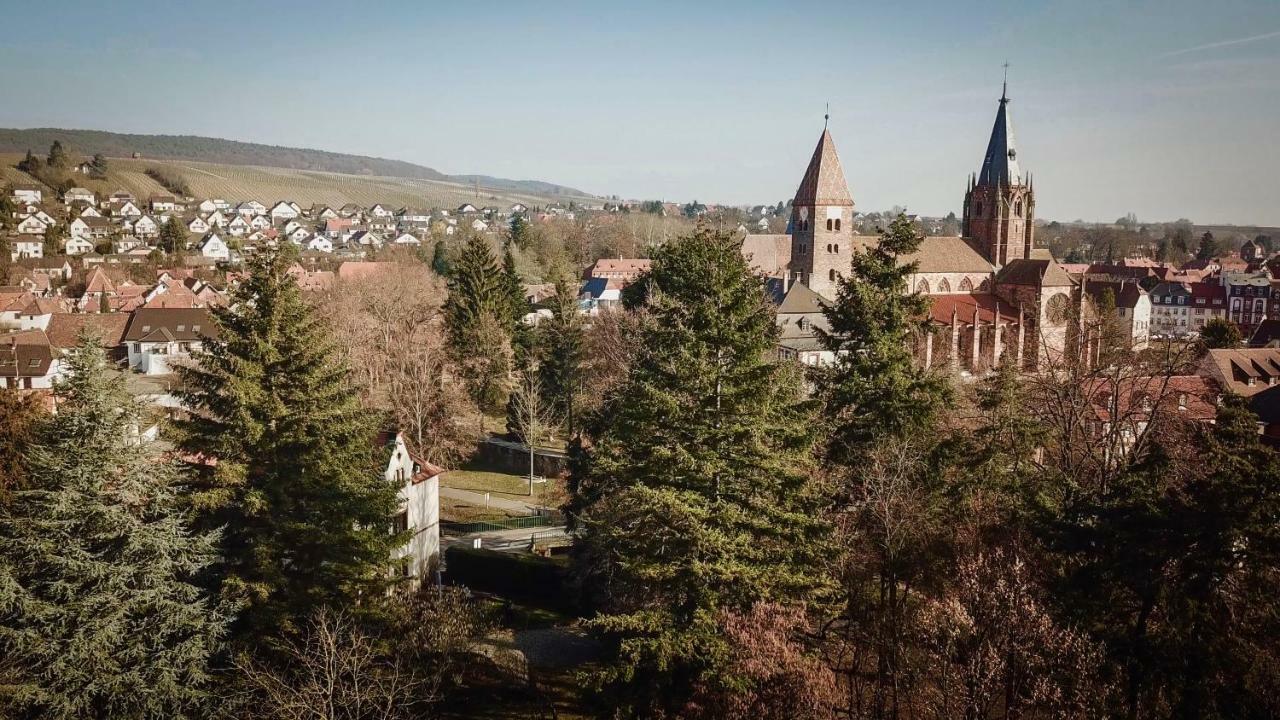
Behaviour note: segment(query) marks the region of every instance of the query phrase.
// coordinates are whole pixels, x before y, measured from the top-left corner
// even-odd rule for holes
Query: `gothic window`
[[[979,291],[984,292],[988,292],[990,289],[990,280],[985,278],[984,278],[979,287]]]
[[[1015,211],[1015,216],[1020,217],[1022,216],[1022,201],[1018,200],[1015,204],[1014,213]]]
[[[975,203],[975,208],[974,215],[981,217],[983,210],[983,206],[981,202]]]
[[[948,280],[944,278],[940,282],[938,286],[938,293],[947,293],[951,291],[951,288]]]
[[[834,228],[837,232],[841,230],[841,219],[838,218],[834,220]]]
[[[827,231],[832,231],[833,229],[833,222],[831,218],[828,218],[826,222],[826,227]]]
[[[962,279],[958,289],[962,292],[972,292],[974,288],[972,282],[967,276]]]
[[[916,289],[917,294],[923,294],[927,295],[930,291],[929,283],[925,279],[921,279],[917,284]]]
[[[829,280],[831,281],[835,281],[836,279],[836,272],[834,269],[830,269],[829,272]]]
[[[826,248],[828,253],[831,253],[832,251],[832,244],[828,243]]]
[[[834,246],[834,252],[838,254],[839,252],[839,246],[840,245],[836,244]]]

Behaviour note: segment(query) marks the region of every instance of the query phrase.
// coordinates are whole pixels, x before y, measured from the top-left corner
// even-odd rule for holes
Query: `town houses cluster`
[[[530,207],[518,202],[504,207],[464,204],[454,209],[345,205],[335,208],[320,204],[305,208],[295,202],[281,200],[269,206],[254,199],[234,203],[218,198],[197,200],[160,193],[141,200],[123,189],[101,198],[88,189],[73,186],[59,197],[48,197],[49,190],[35,184],[14,184],[7,191],[16,207],[10,249],[12,259],[39,258],[49,254],[84,257],[86,262],[126,263],[143,261],[160,246],[163,227],[172,220],[181,228],[180,249],[191,254],[197,263],[235,263],[257,248],[287,241],[307,251],[355,260],[387,245],[416,247],[433,234],[449,237],[462,227],[480,233],[499,232],[514,215],[531,215],[530,219],[573,216],[573,209],[555,203],[530,214]],[[58,238],[50,249],[49,237]]]

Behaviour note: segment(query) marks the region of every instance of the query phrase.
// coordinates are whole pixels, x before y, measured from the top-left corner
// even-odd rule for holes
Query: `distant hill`
[[[147,159],[197,162],[237,166],[255,166],[342,174],[438,181],[472,185],[477,183],[487,189],[544,196],[590,197],[580,190],[542,181],[528,180],[511,180],[481,175],[450,176],[431,168],[403,161],[306,149],[284,147],[189,135],[138,135],[89,130],[47,128],[15,129],[0,129],[0,153],[25,153],[28,149],[43,156],[55,140],[61,141],[72,153],[89,156],[100,153],[110,158],[131,158],[135,152]]]

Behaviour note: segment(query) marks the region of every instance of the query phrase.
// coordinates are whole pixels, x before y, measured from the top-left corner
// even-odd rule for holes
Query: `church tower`
[[[1035,205],[1033,187],[1020,168],[1009,114],[1006,82],[1003,88],[995,121],[980,173],[969,178],[963,212],[963,235],[971,239],[991,263],[1000,267],[1015,259],[1030,258],[1033,246]]]
[[[791,272],[817,294],[828,299],[835,299],[836,277],[848,272],[852,256],[854,204],[831,135],[825,126],[793,201],[791,224]]]

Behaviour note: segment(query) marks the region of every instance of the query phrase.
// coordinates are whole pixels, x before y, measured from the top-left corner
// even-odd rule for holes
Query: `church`
[[[917,264],[909,281],[910,289],[932,299],[928,329],[916,339],[915,355],[923,365],[979,376],[1006,358],[1031,371],[1066,350],[1069,311],[1080,295],[1075,282],[1047,251],[1034,246],[1035,194],[1032,179],[1021,170],[1010,117],[1007,84],[1000,98],[995,120],[979,173],[967,178],[961,237],[926,237],[917,252],[901,260]],[[834,299],[838,280],[850,267],[853,252],[877,244],[879,236],[854,234],[855,205],[830,131],[824,128],[794,197],[788,235],[747,235],[742,249],[756,267],[771,276],[769,285],[777,306],[781,336],[779,354],[813,365],[831,360],[819,343],[813,329],[824,325],[821,305]]]

